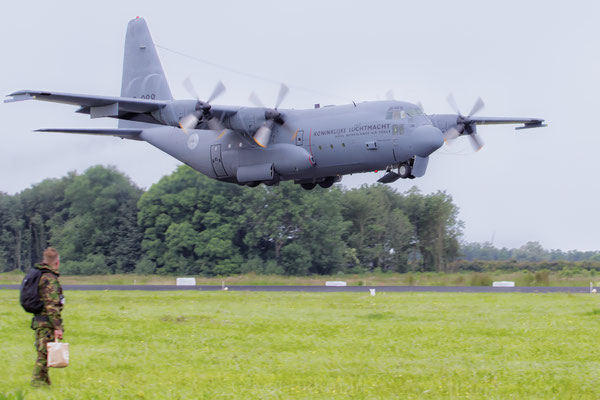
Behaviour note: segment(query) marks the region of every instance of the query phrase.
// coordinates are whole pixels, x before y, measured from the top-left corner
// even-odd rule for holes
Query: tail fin
[[[123,68],[121,96],[126,97],[130,97],[161,100],[172,100],[172,95],[164,73],[147,25],[145,20],[139,17],[130,21],[127,28],[125,43]]]

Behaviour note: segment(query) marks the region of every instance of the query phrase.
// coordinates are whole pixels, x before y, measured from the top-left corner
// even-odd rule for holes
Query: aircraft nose
[[[421,157],[426,157],[441,147],[444,142],[441,130],[431,125],[425,125],[417,128],[413,131],[413,135],[415,154]]]

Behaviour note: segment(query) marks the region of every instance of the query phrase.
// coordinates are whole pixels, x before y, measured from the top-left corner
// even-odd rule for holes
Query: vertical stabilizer
[[[121,96],[138,98],[162,100],[172,100],[172,95],[146,22],[143,18],[138,17],[130,21],[127,28],[125,43],[122,81]]]

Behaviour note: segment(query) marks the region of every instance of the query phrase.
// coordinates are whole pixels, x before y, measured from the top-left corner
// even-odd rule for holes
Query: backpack
[[[38,287],[40,278],[43,272],[34,267],[29,270],[22,282],[20,288],[20,302],[22,307],[28,312],[38,314],[43,310],[44,304],[40,299]]]

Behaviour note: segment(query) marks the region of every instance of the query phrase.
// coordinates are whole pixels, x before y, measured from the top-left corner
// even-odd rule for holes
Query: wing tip
[[[525,122],[523,126],[521,126],[515,127],[515,130],[519,130],[528,129],[539,128],[546,127],[549,125],[544,123],[546,121],[542,119],[539,120],[535,120],[530,122]]]
[[[33,91],[25,90],[20,90],[6,95],[7,99],[4,100],[4,103],[11,103],[13,102],[29,100],[35,98],[35,96],[31,94],[32,92]]]

